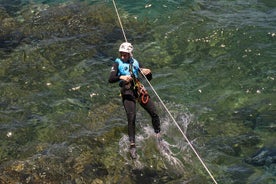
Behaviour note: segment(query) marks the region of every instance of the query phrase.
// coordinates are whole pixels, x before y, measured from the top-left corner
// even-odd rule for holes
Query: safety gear
[[[134,90],[136,94],[136,96],[141,103],[146,104],[147,104],[149,99],[149,95],[146,89],[143,85],[133,73],[133,71],[132,73],[134,67],[132,63],[130,63],[130,69],[131,77],[133,78],[134,86]]]
[[[138,79],[139,75],[139,64],[137,60],[133,58],[130,59],[129,62],[123,62],[122,59],[118,58],[114,61],[118,63],[118,75],[120,76],[124,76],[128,75],[132,77],[133,79],[134,89],[135,95],[139,102],[140,102],[143,104],[147,104],[149,100],[149,95],[146,89],[143,85]],[[131,85],[131,83],[127,83],[129,84],[124,85],[125,90],[126,89],[130,89]],[[122,81],[121,83],[120,81],[120,85],[123,85]]]
[[[147,104],[149,100],[149,95],[146,89],[141,82],[137,79],[135,79],[135,86],[134,88],[136,92],[138,97],[138,101],[139,101],[144,104]]]
[[[119,58],[118,58],[114,61],[118,63],[118,71],[119,71],[118,75],[121,76],[131,75],[134,74],[136,78],[138,78],[139,72],[139,64],[137,60],[133,58],[131,58],[131,60],[132,64],[124,62]],[[130,71],[130,65],[132,65],[132,71]]]
[[[132,44],[128,42],[125,42],[121,44],[119,48],[119,52],[123,52],[127,53],[132,54],[133,48]]]

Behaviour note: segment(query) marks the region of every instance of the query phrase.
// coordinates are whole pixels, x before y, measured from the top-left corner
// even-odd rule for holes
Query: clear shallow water
[[[0,41],[1,67],[1,118],[0,181],[4,183],[24,182],[69,183],[142,183],[212,183],[210,178],[170,119],[161,104],[157,103],[162,118],[165,141],[169,144],[173,155],[166,155],[157,146],[151,131],[149,118],[139,107],[137,125],[139,148],[139,160],[133,163],[127,156],[126,124],[124,112],[118,94],[118,86],[107,83],[112,57],[116,57],[117,48],[123,39],[111,1],[105,1],[97,5],[97,1],[68,2],[62,1],[1,1],[1,32]],[[152,68],[154,74],[153,85],[204,160],[219,183],[275,183],[275,128],[275,3],[268,1],[160,1],[116,1],[129,39],[135,45],[135,57]],[[248,159],[264,146],[269,151],[264,154],[264,163]],[[157,99],[150,89],[153,99]]]

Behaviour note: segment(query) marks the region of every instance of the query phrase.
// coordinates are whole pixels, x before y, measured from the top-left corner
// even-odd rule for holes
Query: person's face
[[[127,61],[130,59],[130,54],[125,52],[120,52],[120,56],[122,60],[126,62]]]

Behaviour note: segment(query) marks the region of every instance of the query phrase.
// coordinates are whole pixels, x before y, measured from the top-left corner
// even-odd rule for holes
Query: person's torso
[[[118,58],[114,61],[118,63],[118,71],[120,76],[131,75],[133,74],[136,78],[138,78],[139,70],[139,64],[137,60],[133,58],[129,61],[131,62],[124,62],[119,58]]]

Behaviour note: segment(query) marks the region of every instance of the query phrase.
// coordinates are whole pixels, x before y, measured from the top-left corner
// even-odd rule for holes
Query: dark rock
[[[247,182],[247,178],[255,172],[251,169],[245,166],[241,165],[237,165],[229,167],[227,171],[228,171],[228,174],[229,172],[233,181],[233,183],[240,184],[248,183]]]
[[[245,162],[252,165],[257,166],[264,166],[264,165],[268,166],[274,163],[276,163],[276,148],[267,148],[263,147],[250,157],[245,159]]]

